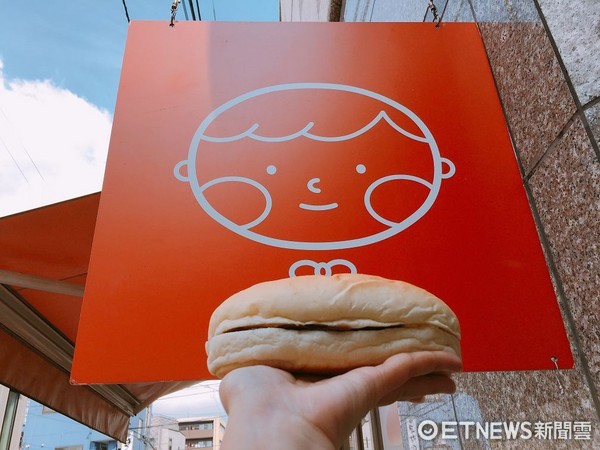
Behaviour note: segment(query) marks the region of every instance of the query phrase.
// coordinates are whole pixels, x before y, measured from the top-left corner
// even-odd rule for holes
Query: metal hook
[[[438,22],[438,17],[437,8],[433,0],[429,0],[428,3],[428,9],[430,9],[432,13],[434,22]]]
[[[181,0],[174,0],[171,6],[171,17],[169,26],[172,27],[174,27],[175,23],[175,18],[178,6]]]
[[[556,370],[556,376],[557,380],[560,390],[560,394],[563,395],[564,393],[564,389],[559,376],[560,371],[559,373],[558,358],[554,355],[550,358],[553,363],[554,363]]]
[[[432,22],[434,22],[436,28],[439,28],[445,14],[448,4],[450,0],[446,0],[443,10],[441,15],[438,14],[438,10],[433,0],[428,0],[428,4],[423,21],[424,22],[426,21],[428,12],[429,10],[432,12],[433,18]]]

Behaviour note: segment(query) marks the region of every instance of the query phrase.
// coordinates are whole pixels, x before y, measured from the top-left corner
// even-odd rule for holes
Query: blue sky
[[[55,85],[66,88],[97,106],[112,111],[114,107],[122,58],[128,26],[122,0],[90,0],[64,1],[31,0],[26,3],[0,2],[0,58],[4,61],[4,74],[11,78],[51,80]],[[214,20],[215,15],[219,21],[278,21],[278,0],[198,0],[203,20]],[[130,20],[169,20],[172,0],[126,0]],[[185,2],[178,7],[177,20],[185,20]],[[188,17],[192,17],[187,7]]]
[[[102,181],[128,25],[122,0],[90,0],[64,1],[31,0],[25,3],[0,1],[0,217],[101,190]],[[191,0],[199,4],[203,20],[236,21],[277,21],[279,16],[279,0]],[[172,0],[126,0],[130,20],[164,20],[168,25]],[[177,14],[177,20],[186,20],[186,10],[191,19],[191,11],[181,2]]]

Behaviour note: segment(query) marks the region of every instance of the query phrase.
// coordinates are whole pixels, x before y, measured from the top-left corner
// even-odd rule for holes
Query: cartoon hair
[[[337,84],[323,83],[296,83],[271,86],[246,93],[225,103],[208,115],[199,127],[192,143],[203,141],[218,143],[232,142],[247,138],[263,142],[286,142],[302,137],[321,142],[340,142],[350,140],[366,133],[382,121],[386,122],[395,131],[408,138],[419,142],[430,143],[433,139],[430,132],[417,115],[401,104],[382,95],[357,87]],[[296,130],[290,133],[275,135],[260,134],[264,124],[259,123],[245,124],[246,128],[237,132],[219,136],[213,135],[209,130],[215,123],[219,123],[219,119],[232,109],[250,100],[270,94],[292,90],[319,93],[325,90],[343,92],[365,97],[375,100],[374,104],[377,109],[371,117],[367,117],[362,125],[355,129],[338,135],[326,135],[311,131],[315,128],[315,122],[309,119]],[[414,123],[419,129],[421,135],[410,132],[401,126],[392,119],[389,112],[381,108],[384,103],[391,111],[400,112],[410,123]],[[288,109],[291,105],[282,105]]]

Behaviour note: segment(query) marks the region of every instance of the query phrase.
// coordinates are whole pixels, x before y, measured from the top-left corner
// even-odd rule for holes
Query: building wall
[[[225,425],[223,421],[220,417],[216,416],[214,417],[202,417],[184,418],[178,419],[180,432],[185,436],[186,444],[186,450],[196,450],[198,447],[197,441],[201,440],[212,439],[212,447],[201,447],[208,449],[219,449],[223,436],[223,432]]]
[[[23,428],[23,437],[22,450],[50,450],[68,448],[68,450],[96,450],[96,443],[106,444],[105,450],[115,450],[122,448],[129,450],[151,450],[150,443],[144,444],[143,425],[145,410],[130,419],[130,441],[123,446],[110,437],[102,434],[63,415],[55,412],[30,399],[29,402],[25,424]]]
[[[9,450],[17,450],[20,448],[21,438],[21,433],[25,419],[26,411],[26,400],[23,396],[19,396],[19,400],[17,406],[9,448]],[[10,389],[0,384],[0,429],[2,425],[5,415]]]
[[[153,416],[151,421],[150,434],[152,438],[153,450],[185,450],[185,436],[179,431],[179,427],[177,419],[170,418],[162,416]]]
[[[462,374],[456,377],[459,392],[453,396],[440,396],[435,399],[437,411],[448,405],[446,420],[467,421],[473,419],[488,421],[583,421],[591,424],[591,441],[549,441],[539,440],[505,442],[465,440],[443,444],[455,448],[600,448],[600,150],[600,2],[592,0],[455,0],[445,1],[435,0],[439,13],[444,13],[443,20],[477,22],[480,30],[501,99],[533,213],[575,359],[575,368],[571,370],[479,373]],[[341,21],[423,21],[428,1],[398,0],[347,0],[341,3]],[[431,405],[418,405],[403,409],[403,414],[423,419]]]

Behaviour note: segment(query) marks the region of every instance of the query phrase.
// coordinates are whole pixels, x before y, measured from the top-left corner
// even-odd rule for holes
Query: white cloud
[[[91,193],[101,190],[112,121],[110,113],[93,105],[70,91],[53,85],[51,81],[7,79],[3,71],[3,64],[0,59],[0,217],[22,211]]]
[[[203,417],[213,417],[218,416],[225,417],[225,412],[220,401],[218,391],[220,381],[205,381],[163,397],[155,401],[152,406],[152,414],[161,415],[176,418]]]

